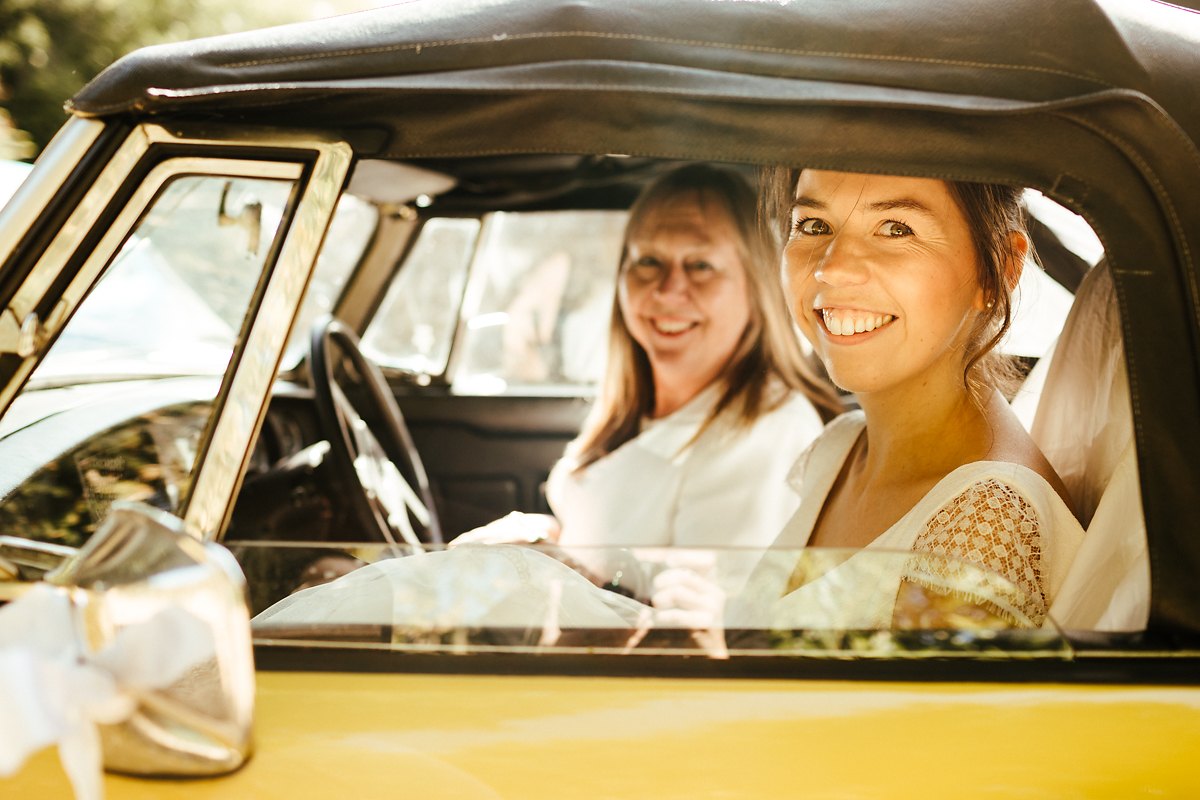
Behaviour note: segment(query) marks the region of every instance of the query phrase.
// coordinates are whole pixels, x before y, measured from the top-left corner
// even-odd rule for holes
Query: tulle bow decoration
[[[194,776],[223,774],[239,768],[250,755],[254,694],[254,673],[244,578],[232,556],[219,545],[202,543],[185,532],[179,519],[143,505],[116,503],[104,524],[78,553],[0,611],[0,776],[13,774],[32,753],[55,743],[78,800],[96,800],[102,796],[102,769],[145,776]]]

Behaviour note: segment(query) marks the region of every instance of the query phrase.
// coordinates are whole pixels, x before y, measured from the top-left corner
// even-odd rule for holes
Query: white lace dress
[[[908,581],[977,601],[987,609],[1018,625],[1041,625],[1084,535],[1081,527],[1055,490],[1039,474],[1019,464],[985,461],[967,464],[946,475],[909,511],[865,548],[855,551],[809,551],[798,563],[797,550],[806,546],[827,497],[866,421],[862,412],[850,412],[834,420],[795,464],[788,481],[802,498],[799,507],[756,570],[745,597],[730,612],[730,623],[736,627],[890,629],[901,582]]]

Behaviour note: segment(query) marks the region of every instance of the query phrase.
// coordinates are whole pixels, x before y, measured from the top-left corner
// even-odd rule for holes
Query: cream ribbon
[[[178,606],[169,606],[144,621],[121,629],[110,644],[97,652],[89,652],[82,635],[78,609],[71,596],[72,589],[37,583],[18,599],[0,608],[0,776],[12,776],[32,754],[57,743],[61,762],[78,800],[100,800],[103,796],[103,757],[98,726],[120,723],[131,716],[147,693],[176,683],[189,669],[214,659],[215,647],[209,626]]]

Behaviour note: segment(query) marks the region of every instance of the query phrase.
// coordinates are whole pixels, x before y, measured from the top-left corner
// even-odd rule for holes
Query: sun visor
[[[435,197],[449,191],[455,187],[457,181],[451,176],[405,163],[372,159],[363,159],[356,164],[347,188],[348,193],[379,204],[406,204],[423,195]]]

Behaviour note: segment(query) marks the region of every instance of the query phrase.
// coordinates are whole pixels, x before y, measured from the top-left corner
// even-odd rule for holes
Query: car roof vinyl
[[[1130,12],[1130,3],[1069,0],[1048,4],[1034,0],[960,0],[950,15],[938,0],[910,0],[900,5],[871,2],[741,2],[726,0],[587,2],[583,0],[479,2],[475,0],[426,0],[318,21],[142,49],[118,61],[83,89],[68,105],[76,114],[147,113],[165,109],[195,94],[255,93],[265,103],[308,85],[358,89],[383,88],[394,77],[511,66],[590,61],[682,67],[727,74],[849,83],[1028,101],[1056,100],[1112,88],[1132,89],[1151,96],[1195,135],[1200,118],[1187,68],[1196,62],[1193,43],[1200,34],[1200,15],[1150,2],[1136,4],[1154,12],[1145,19]],[[1164,37],[1163,28],[1184,33]]]

